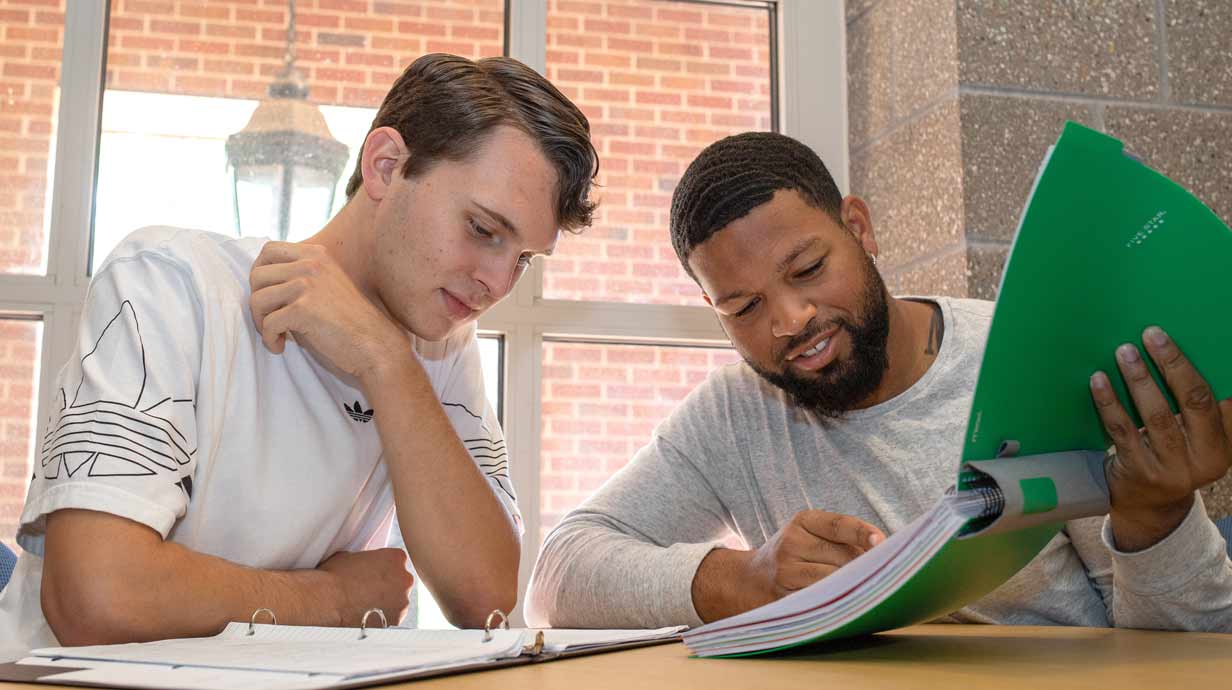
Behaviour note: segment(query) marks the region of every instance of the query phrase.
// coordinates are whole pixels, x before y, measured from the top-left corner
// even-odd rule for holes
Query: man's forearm
[[[247,621],[258,607],[275,611],[279,623],[334,626],[342,623],[342,591],[332,574],[318,570],[272,571],[246,567],[165,541],[154,531],[120,517],[89,511],[60,511],[50,516],[42,586],[42,605],[48,621],[60,642],[67,645],[129,642],[217,634],[229,621]]]
[[[719,548],[710,552],[700,564],[692,583],[693,604],[698,616],[707,623],[741,613],[770,602],[774,598],[760,595],[743,574],[747,572],[747,567],[756,552]]]
[[[520,541],[514,524],[462,443],[441,406],[424,370],[412,354],[406,358],[390,358],[390,364],[370,377],[372,382],[364,386],[375,415],[391,480],[403,539],[420,579],[428,585],[451,622],[462,627],[480,627],[493,608],[508,611],[516,603]]]

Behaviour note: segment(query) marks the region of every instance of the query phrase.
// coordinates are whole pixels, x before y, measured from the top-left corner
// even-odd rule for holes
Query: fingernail
[[[1110,384],[1107,376],[1103,371],[1098,371],[1091,375],[1090,380],[1091,387],[1096,390],[1104,390],[1108,389]]]
[[[1144,340],[1153,346],[1160,347],[1164,346],[1168,343],[1169,339],[1167,335],[1163,330],[1156,326],[1150,326],[1144,332]]]
[[[1136,346],[1129,344],[1125,344],[1117,348],[1117,356],[1123,363],[1134,363],[1140,361],[1140,355]]]
[[[868,539],[870,546],[875,546],[883,541],[883,537],[879,535],[874,534],[870,535]]]

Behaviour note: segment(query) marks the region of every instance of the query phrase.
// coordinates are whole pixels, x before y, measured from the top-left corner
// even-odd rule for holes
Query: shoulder
[[[149,226],[138,229],[124,238],[107,257],[96,273],[96,277],[117,270],[124,270],[143,265],[153,268],[171,269],[189,276],[203,275],[210,276],[219,273],[242,276],[246,282],[248,271],[265,240],[257,238],[237,238],[209,232],[166,226]]]
[[[670,436],[693,437],[696,441],[726,439],[738,434],[738,430],[747,426],[749,421],[786,414],[790,404],[784,392],[765,381],[745,362],[739,361],[717,367],[695,388],[688,394],[663,425],[662,432]]]

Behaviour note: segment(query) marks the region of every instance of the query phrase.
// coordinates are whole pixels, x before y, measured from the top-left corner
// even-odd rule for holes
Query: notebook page
[[[527,631],[494,631],[491,642],[482,642],[483,631],[369,630],[367,639],[360,640],[358,629],[290,626],[256,626],[256,635],[247,636],[247,623],[232,623],[216,637],[168,640],[146,643],[34,650],[31,654],[41,657],[146,663],[154,664],[294,673],[319,673],[352,676],[430,668],[518,656],[526,643]]]
[[[656,629],[603,630],[585,629],[544,629],[544,650],[550,652],[561,652],[591,647],[597,647],[627,642],[657,640],[675,637],[688,626],[676,626]]]

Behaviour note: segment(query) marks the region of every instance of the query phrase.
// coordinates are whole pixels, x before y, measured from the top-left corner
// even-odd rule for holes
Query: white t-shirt
[[[290,340],[281,356],[268,352],[253,324],[249,307],[249,271],[265,240],[243,239],[172,228],[147,228],[130,235],[108,258],[91,283],[73,355],[58,375],[55,396],[16,538],[23,551],[12,580],[0,596],[0,660],[57,643],[41,612],[40,591],[46,514],[68,508],[97,510],[129,518],[188,548],[263,570],[312,568],[335,553],[385,546],[395,514],[393,498],[374,418],[386,412],[371,409],[362,392],[341,381]],[[501,429],[485,395],[477,340],[473,326],[439,342],[413,341],[417,353],[452,424],[510,515],[521,528]]]

